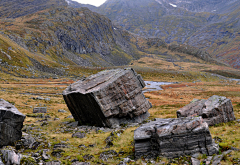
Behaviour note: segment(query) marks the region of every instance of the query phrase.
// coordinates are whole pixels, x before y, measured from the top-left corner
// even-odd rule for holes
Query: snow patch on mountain
[[[178,6],[171,3],[168,4],[172,5],[171,6],[176,7]]]
[[[64,0],[69,4],[72,3],[68,0]]]

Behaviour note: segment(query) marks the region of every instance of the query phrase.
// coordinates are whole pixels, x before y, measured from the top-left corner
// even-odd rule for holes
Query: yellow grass
[[[72,133],[61,133],[56,134],[55,132],[60,130],[64,121],[73,121],[73,119],[66,119],[70,114],[61,94],[66,87],[74,81],[66,79],[59,79],[55,80],[51,79],[22,79],[9,77],[7,82],[3,80],[0,80],[0,94],[2,98],[12,103],[17,107],[19,111],[25,114],[32,114],[33,107],[42,105],[48,108],[48,114],[52,117],[47,126],[41,126],[41,122],[36,122],[41,119],[27,117],[23,125],[33,124],[37,127],[42,129],[43,136],[53,145],[62,141],[66,141],[70,147],[63,149],[65,152],[60,160],[67,164],[68,161],[76,158],[83,161],[83,155],[87,154],[91,154],[95,157],[90,161],[94,164],[102,161],[98,158],[101,152],[109,150],[124,151],[126,154],[113,159],[108,161],[107,164],[118,164],[125,156],[134,154],[134,146],[132,146],[134,131],[136,127],[127,128],[121,136],[114,141],[114,146],[107,149],[105,147],[106,145],[104,141],[111,133],[93,132],[89,133],[86,137],[82,139],[72,138]],[[240,85],[236,85],[236,81],[222,81],[207,82],[196,82],[198,83],[186,82],[161,86],[164,90],[145,93],[145,95],[154,106],[149,111],[151,115],[149,119],[160,118],[176,118],[176,111],[180,108],[190,103],[194,98],[201,99],[206,99],[215,94],[225,96],[232,100],[233,105],[236,118],[240,119]],[[240,148],[240,125],[236,122],[233,124],[226,124],[210,127],[212,137],[220,137],[227,145]],[[234,158],[239,158],[240,152],[233,152],[231,157],[221,163],[228,164],[232,162]],[[81,143],[87,146],[90,144],[95,144],[96,146],[92,148],[82,149],[78,147]],[[39,96],[46,98],[50,98],[50,101],[32,99],[32,97],[36,97]],[[67,113],[58,113],[59,108],[68,111]],[[138,160],[135,164],[142,164],[142,160]],[[55,117],[60,118],[60,120],[53,121]],[[40,133],[33,129],[32,133]],[[155,80],[156,77],[152,78],[151,80]],[[69,160],[65,158],[70,156]],[[167,159],[161,160],[167,162]],[[53,151],[49,151],[50,154]]]

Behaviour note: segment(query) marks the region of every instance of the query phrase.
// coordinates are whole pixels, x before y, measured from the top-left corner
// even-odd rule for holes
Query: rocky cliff
[[[209,53],[220,60],[230,65],[235,68],[240,68],[238,43],[239,37],[239,20],[240,2],[235,0],[224,1],[220,0],[207,1],[193,0],[194,1],[186,0],[181,1],[175,0],[142,0],[138,1],[130,0],[107,0],[104,4],[97,8],[92,8],[90,9],[104,15],[111,19],[115,23],[136,34],[149,37],[158,37],[163,39],[168,43],[187,44],[196,47],[205,49]]]
[[[31,52],[35,53],[42,54],[47,58],[58,62],[64,65],[69,64],[75,64],[83,66],[100,66],[123,65],[128,64],[133,58],[137,58],[139,55],[134,54],[131,46],[127,38],[129,33],[113,25],[111,21],[105,17],[93,12],[86,8],[76,9],[64,7],[57,7],[48,9],[16,19],[5,19],[1,24],[1,33]]]

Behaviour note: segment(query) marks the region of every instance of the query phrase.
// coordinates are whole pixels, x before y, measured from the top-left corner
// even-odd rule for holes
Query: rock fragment
[[[74,138],[82,138],[86,137],[86,133],[78,132],[76,133],[75,133],[71,136]]]
[[[16,141],[21,139],[22,135],[22,131],[21,130],[23,127],[23,123],[26,117],[26,116],[19,112],[15,106],[6,101],[2,99],[0,99],[0,147],[2,146],[13,145]]]
[[[216,125],[214,124],[224,123],[235,120],[235,118],[232,104],[230,99],[226,99],[228,98],[222,96],[218,96],[214,95],[207,100],[199,100],[195,99],[189,104],[182,108],[177,111],[177,114],[178,118],[181,117],[200,116],[202,116],[203,120],[208,123],[209,126]]]
[[[124,123],[139,123],[149,117],[148,109],[151,108],[151,103],[149,103],[143,94],[141,89],[146,85],[139,74],[138,76],[133,69],[115,69],[113,70],[106,70],[98,73],[89,77],[84,80],[77,81],[77,82],[71,85],[63,92],[63,96],[66,103],[75,120],[80,122],[83,124],[89,124],[99,126],[116,127]]]
[[[21,154],[17,154],[12,150],[1,150],[2,157],[5,163],[5,164],[9,165],[11,164],[20,165],[21,160],[22,156]]]
[[[185,155],[192,155],[196,153],[199,153],[208,155],[212,155],[218,153],[218,145],[214,143],[214,142],[209,131],[207,123],[203,121],[201,117],[191,117],[189,118],[167,119],[158,119],[149,123],[143,125],[135,130],[134,134],[135,146],[135,154],[136,158],[141,158],[139,157],[145,156],[148,158],[153,158],[158,156],[171,157],[169,158],[177,157]]]
[[[33,109],[33,113],[47,113],[47,107],[36,107]]]

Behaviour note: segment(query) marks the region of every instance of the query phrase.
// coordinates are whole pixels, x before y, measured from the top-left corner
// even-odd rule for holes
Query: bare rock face
[[[177,114],[178,118],[181,117],[198,116],[202,116],[203,120],[208,123],[209,127],[210,126],[217,124],[231,121],[236,119],[235,118],[232,104],[230,99],[226,99],[228,98],[222,96],[218,96],[214,95],[207,100],[199,100],[195,99],[189,104],[182,108],[177,111]]]
[[[145,84],[141,76],[136,74],[136,73],[133,69],[129,68],[130,69],[121,69],[107,70],[100,72],[85,79],[86,80],[79,81],[71,85],[63,92],[63,96],[65,101],[75,120],[83,124],[90,124],[100,126],[114,127],[121,124],[126,123],[139,123],[149,117],[148,109],[151,108],[151,103],[148,102],[142,92],[142,88],[146,85]]]
[[[22,132],[21,130],[23,126],[23,122],[24,122],[26,116],[19,112],[15,106],[2,99],[0,99],[0,147],[3,146],[11,145],[18,140],[20,140],[22,136]]]
[[[208,124],[203,121],[201,117],[188,117],[190,118],[166,119],[158,119],[149,123],[143,125],[135,130],[134,134],[135,146],[135,155],[137,159],[143,156],[150,158],[161,156],[172,158],[181,156],[186,155],[192,155],[196,153],[200,153],[208,155],[212,155],[218,153],[218,145],[214,143],[208,128]]]

